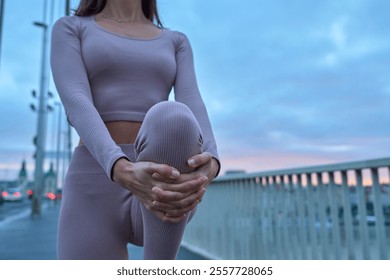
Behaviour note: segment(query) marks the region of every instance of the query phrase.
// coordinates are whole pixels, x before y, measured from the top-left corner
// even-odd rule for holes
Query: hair
[[[104,8],[106,4],[106,0],[81,0],[79,6],[75,11],[75,15],[80,16],[88,16],[95,15],[101,12]],[[155,23],[158,27],[162,28],[163,26],[158,13],[157,4],[156,0],[142,0],[142,9],[144,14],[146,18]]]

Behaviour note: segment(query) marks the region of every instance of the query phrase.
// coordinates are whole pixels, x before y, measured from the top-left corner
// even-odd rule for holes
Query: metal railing
[[[345,163],[247,174],[224,175],[218,178],[210,185],[202,203],[193,219],[187,227],[183,242],[183,246],[211,259],[388,259],[390,244],[390,199],[389,176],[390,158]]]

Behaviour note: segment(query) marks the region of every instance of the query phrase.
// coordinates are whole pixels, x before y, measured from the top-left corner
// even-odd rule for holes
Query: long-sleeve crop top
[[[207,112],[199,91],[195,75],[192,50],[187,37],[182,33],[161,28],[160,34],[153,38],[146,39],[125,37],[106,30],[97,24],[94,17],[67,16],[59,19],[52,28],[51,67],[54,81],[69,122],[76,130],[85,145],[110,178],[113,165],[120,157],[128,158],[111,137],[104,123],[111,121],[137,121],[142,122],[147,111],[156,103],[167,100],[173,86],[176,101],[186,104],[192,111],[197,119],[202,130],[204,143],[204,151],[208,152],[219,161],[216,145]]]

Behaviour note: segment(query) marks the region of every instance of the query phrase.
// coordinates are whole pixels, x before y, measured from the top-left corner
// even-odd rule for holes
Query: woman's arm
[[[200,202],[206,190],[208,184],[218,175],[220,168],[220,163],[216,144],[207,112],[199,91],[195,73],[192,49],[187,37],[181,33],[177,33],[176,50],[176,55],[177,71],[174,85],[175,93],[175,100],[185,104],[189,107],[195,116],[202,130],[204,152],[189,159],[188,164],[192,167],[197,169],[189,174],[182,174],[173,182],[180,183],[185,183],[198,178],[204,178],[203,184],[198,189],[188,190],[183,190],[180,196],[178,196],[178,190],[171,185],[167,185],[163,187],[153,189],[157,196],[157,200],[153,203],[156,208],[163,209],[169,215],[173,215],[191,210]],[[165,177],[155,173],[153,176],[161,181],[172,182],[171,178]],[[180,200],[174,199],[180,197]]]
[[[216,144],[206,108],[202,99],[198,86],[196,78],[193,55],[192,49],[189,40],[183,33],[177,32],[176,53],[177,72],[174,85],[175,99],[177,101],[186,104],[191,110],[195,116],[202,130],[204,151],[210,154],[218,164],[218,170],[215,176],[218,175],[220,168],[220,163]]]
[[[120,158],[128,158],[112,139],[104,123],[94,105],[87,72],[83,61],[81,49],[81,34],[77,17],[72,16],[70,17],[64,17],[58,20],[53,27],[52,32],[51,61],[51,67],[54,81],[58,92],[64,107],[69,122],[76,130],[85,145],[94,157],[106,172],[107,176],[111,178],[111,173],[114,163]]]

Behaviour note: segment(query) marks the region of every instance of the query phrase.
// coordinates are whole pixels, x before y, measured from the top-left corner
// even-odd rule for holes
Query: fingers
[[[178,222],[184,219],[188,214],[191,211],[201,202],[201,199],[197,199],[193,201],[192,202],[192,203],[187,206],[183,208],[179,208],[168,210],[163,210],[157,209],[153,210],[157,213],[159,219],[164,221],[177,222]],[[154,208],[155,208],[161,205],[159,204],[154,204]],[[172,207],[172,205],[171,205],[167,207]]]
[[[182,174],[176,169],[170,166],[164,164],[160,164],[150,163],[149,169],[148,171],[152,176],[155,180],[162,182],[169,183],[175,183],[184,182],[189,180],[194,179],[200,175],[194,172],[187,174]],[[211,162],[212,157],[210,153],[204,151],[204,153],[196,155],[190,158],[187,163],[189,166],[195,169],[202,166],[207,164]]]
[[[164,212],[159,210],[149,210],[162,221],[164,222],[177,223],[187,218],[185,214],[177,215],[168,215]]]
[[[153,206],[156,210],[164,212],[166,217],[170,219],[180,219],[184,217],[182,216],[185,216],[197,206],[201,201],[206,189],[203,189],[198,192],[193,194],[186,198],[181,201],[175,203],[174,205],[172,204],[156,201],[153,202]]]
[[[201,201],[206,191],[205,187],[201,189],[194,193],[190,194],[186,196],[183,194],[178,194],[183,198],[176,201],[169,202],[156,201],[158,200],[153,201],[152,205],[149,205],[148,210],[152,212],[155,215],[161,220],[165,222],[169,222],[176,223],[181,221],[185,219],[187,214],[195,208]],[[177,198],[177,193],[173,193],[167,192],[168,196],[171,195]]]
[[[151,190],[157,195],[157,200],[166,202],[177,201],[182,199],[190,194],[198,191],[208,183],[208,178],[204,176],[193,180],[178,184],[163,184],[157,187],[155,187]]]
[[[199,166],[198,170],[185,174],[180,174],[178,170],[168,165],[149,162],[139,162],[135,164],[136,168],[132,180],[132,191],[135,195],[145,206],[145,207],[159,219],[165,222],[177,223],[186,219],[186,215],[199,204],[206,190],[205,188],[209,182],[208,173],[201,170],[206,168],[211,161],[211,155],[207,153],[202,154],[191,157],[191,163],[195,166]]]
[[[191,211],[200,203],[199,200],[194,202],[193,203],[185,208],[181,209],[171,210],[166,212],[166,216],[169,218],[174,218],[178,216],[180,217],[184,215],[185,216]]]
[[[170,179],[175,179],[179,177],[180,176],[180,172],[176,169],[168,165],[162,164],[150,163],[148,169],[147,169],[149,174],[153,174],[151,175],[156,179],[163,179],[161,178]]]
[[[205,194],[206,190],[205,188],[201,188],[200,190],[187,196],[180,200],[169,202],[170,203],[159,201],[153,201],[153,207],[154,207],[160,210],[168,212],[174,210],[181,209],[185,209],[196,202],[199,203],[202,199],[203,195]],[[186,211],[181,212],[186,214]]]
[[[199,154],[192,157],[188,160],[188,165],[193,168],[196,168],[203,165],[207,163],[211,160],[212,157],[210,153],[204,152],[201,154]]]
[[[176,215],[170,215],[168,214],[164,211],[160,210],[153,206],[153,204],[149,203],[143,203],[146,209],[149,211],[159,219],[164,222],[177,223],[185,219],[186,219],[186,214],[184,213],[181,214],[177,212]]]
[[[171,184],[178,184],[187,182],[193,180],[198,179],[202,176],[204,176],[201,172],[195,171],[185,174],[180,174],[180,176],[176,178],[173,179],[171,178],[164,177],[157,173],[152,174],[152,178],[161,182]]]
[[[167,177],[162,175],[158,173],[153,173],[152,176],[152,178],[160,182],[168,183],[172,184],[173,183],[178,183],[179,181],[179,179],[182,175],[179,175],[180,177],[174,177],[171,175],[170,175]]]

